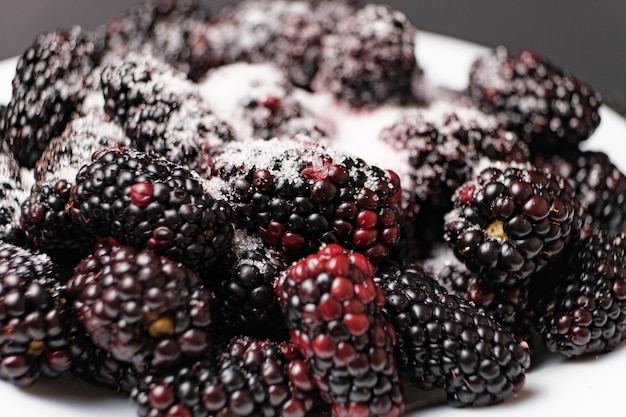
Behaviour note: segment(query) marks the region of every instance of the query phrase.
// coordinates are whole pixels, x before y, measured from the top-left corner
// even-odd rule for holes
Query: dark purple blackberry
[[[581,203],[592,217],[594,228],[603,229],[613,232],[618,232],[626,230],[626,177],[605,153],[596,151],[578,151],[565,155],[539,156],[534,158],[534,164],[543,169],[548,169],[567,179],[574,188]]]
[[[187,366],[183,366],[169,372],[153,371],[141,379],[139,383],[131,392],[131,398],[138,408],[138,416],[143,417],[160,415],[188,417],[195,416],[278,416],[305,417],[312,406],[313,400],[312,389],[313,385],[309,377],[307,363],[297,353],[292,345],[247,338],[236,338],[231,341],[225,351],[219,355],[215,363],[211,361],[197,362]]]
[[[316,129],[323,130],[323,127],[315,127],[316,122],[311,123],[306,120],[314,119],[294,96],[295,88],[290,84],[284,69],[270,63],[251,64],[241,62],[220,67],[210,71],[200,84],[202,97],[219,118],[231,124],[238,140],[253,139],[270,139],[276,137],[293,136],[297,133],[314,133]],[[303,123],[309,123],[314,126],[308,127]],[[318,137],[326,135],[317,133]]]
[[[545,289],[542,294],[543,298],[539,304],[537,315],[537,327],[544,343],[548,350],[570,356],[604,353],[612,350],[626,335],[626,274],[624,267],[626,260],[626,234],[612,235],[603,230],[595,230],[589,238],[580,243],[568,265],[563,265],[553,281],[554,285]]]
[[[13,83],[12,97],[7,107],[5,118],[5,135],[10,148],[21,165],[32,168],[50,140],[61,133],[72,114],[79,106],[88,90],[86,86],[88,75],[95,66],[94,42],[91,35],[77,26],[69,30],[60,30],[43,33],[37,37],[32,45],[23,53],[18,62]]]
[[[151,39],[155,37],[155,27],[160,23],[171,21],[184,21],[188,19],[192,21],[202,21],[208,19],[208,12],[203,6],[201,2],[196,0],[143,0],[126,10],[124,14],[113,19],[98,28],[97,33],[100,43],[99,47],[104,51],[116,50],[138,50]]]
[[[89,334],[78,320],[74,318],[68,338],[69,342],[69,350],[72,360],[70,371],[72,374],[93,385],[105,387],[113,390],[117,392],[129,393],[132,388],[137,385],[140,374],[132,364],[115,359],[112,354],[94,344]]]
[[[529,289],[530,285],[527,280],[520,281],[515,285],[499,285],[475,272],[468,270],[464,263],[457,259],[449,247],[439,247],[433,251],[429,257],[420,263],[426,273],[433,278],[451,294],[468,300],[483,313],[489,315],[507,331],[513,334],[517,340],[523,341],[527,346],[532,339],[534,326],[532,322],[533,313],[530,301]],[[533,276],[532,280],[539,279]]]
[[[5,135],[5,116],[6,114],[7,108],[4,104],[0,104],[0,140],[4,141]]]
[[[485,405],[500,402],[522,388],[526,370],[530,364],[530,354],[516,339],[489,316],[479,311],[469,301],[449,293],[418,266],[410,263],[401,265],[390,265],[380,269],[374,279],[384,292],[386,297],[384,315],[394,327],[398,335],[396,355],[400,372],[405,373],[411,382],[423,389],[432,389],[436,387],[444,387],[448,395],[448,402],[454,406]]]
[[[72,190],[70,200],[70,211],[75,220],[96,237],[113,239],[121,244],[153,250],[204,274],[208,274],[230,250],[233,231],[231,224],[232,218],[232,209],[225,201],[215,199],[204,189],[200,178],[194,173],[182,167],[149,155],[120,148],[102,150],[95,155],[92,162],[82,167],[76,177],[76,184]]]
[[[33,383],[40,377],[55,378],[70,369],[71,359],[68,349],[68,325],[66,306],[62,288],[59,284],[59,274],[54,264],[49,257],[0,241],[0,378],[7,380],[19,386],[25,386]]]
[[[454,196],[455,209],[446,216],[445,240],[451,245],[456,256],[466,264],[469,269],[482,275],[494,283],[514,286],[559,257],[564,248],[578,240],[584,222],[584,211],[572,188],[566,180],[552,172],[539,170],[533,167],[502,164],[495,164],[479,171],[475,178],[458,188]]]
[[[286,70],[293,84],[301,87],[308,88],[317,70],[323,29],[311,4],[305,1],[290,1],[244,0],[229,8],[212,24],[208,26],[205,35],[214,57],[214,62],[229,64],[242,61],[251,63],[270,62]]]
[[[252,234],[258,234],[267,245],[281,248],[292,260],[303,254],[315,252],[321,243],[339,243],[364,254],[373,262],[377,262],[385,257],[398,240],[399,230],[399,200],[401,192],[399,177],[392,172],[368,165],[362,160],[302,139],[237,142],[225,145],[219,155],[215,157],[215,170],[223,181],[222,188],[233,206],[236,225]]]
[[[498,115],[512,129],[518,131],[529,144],[533,152],[560,153],[564,148],[575,149],[580,142],[588,138],[600,123],[599,108],[601,104],[601,97],[591,87],[558,68],[546,58],[532,51],[525,50],[516,55],[512,55],[501,45],[489,55],[478,59],[473,63],[469,83],[469,94],[484,111]]]
[[[392,327],[383,317],[384,295],[373,280],[374,268],[362,254],[349,251],[336,243],[321,246],[318,252],[296,261],[280,275],[275,287],[294,344],[306,359],[311,369],[314,383],[324,401],[331,405],[331,412],[334,417],[353,416],[400,416],[404,409],[404,400],[393,353],[396,337]]]
[[[415,57],[415,43],[416,29],[402,12],[392,9],[387,6],[369,4],[337,23],[335,30],[322,38],[321,55],[319,61],[319,69],[312,83],[313,91],[328,91],[339,100],[353,107],[373,107],[383,103],[403,104],[413,100],[412,91],[414,80],[420,73]]]
[[[233,259],[225,270],[221,279],[208,284],[215,293],[218,303],[218,314],[221,320],[219,326],[223,326],[223,332],[227,334],[231,333],[261,336],[275,340],[285,340],[284,335],[288,335],[273,287],[275,281],[281,271],[287,268],[288,264],[283,254],[275,249],[266,247],[258,236],[248,236],[244,231],[236,230],[233,245]]]
[[[203,287],[199,276],[193,271],[148,249],[138,250],[128,246],[118,246],[100,245],[93,253],[78,264],[67,284],[68,297],[73,301],[72,307],[95,345],[110,353],[115,360],[132,363],[138,368],[175,366],[185,361],[206,357],[210,351],[212,338],[211,334],[213,293]]]

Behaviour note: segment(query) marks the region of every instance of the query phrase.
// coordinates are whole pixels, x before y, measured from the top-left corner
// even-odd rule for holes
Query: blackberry
[[[215,157],[215,170],[224,182],[222,186],[233,206],[236,225],[252,234],[258,234],[267,245],[281,248],[292,260],[303,254],[315,252],[321,243],[340,243],[365,255],[374,262],[378,262],[386,256],[398,240],[399,230],[399,201],[401,190],[398,177],[393,172],[367,165],[363,160],[329,149],[300,137],[294,140],[244,141],[225,145],[219,155]]]
[[[231,333],[235,330],[239,334],[245,334],[268,337],[275,339],[284,339],[283,335],[288,335],[273,287],[275,281],[281,271],[287,268],[287,262],[283,255],[277,250],[266,247],[258,236],[248,236],[244,231],[236,230],[233,246],[233,259],[227,267],[222,279],[213,284],[209,284],[215,293],[219,304],[218,314],[221,318],[225,333]]]
[[[559,275],[554,279],[554,285],[543,292],[543,299],[538,303],[537,324],[538,331],[546,347],[553,352],[558,352],[566,356],[576,356],[609,352],[626,336],[626,273],[623,266],[626,259],[626,235],[622,234],[613,235],[603,230],[595,230],[589,238],[579,244],[569,265],[563,265]]]
[[[128,246],[118,246],[100,245],[93,253],[78,264],[67,284],[68,297],[72,300],[72,307],[95,345],[108,352],[118,361],[131,363],[140,369],[144,367],[170,367],[192,359],[206,357],[211,346],[211,334],[213,293],[203,287],[199,276],[193,271],[147,249],[138,250]]]
[[[62,288],[59,283],[59,272],[50,257],[0,241],[0,378],[7,380],[19,386],[31,385],[40,377],[55,378],[67,371],[72,363],[68,349],[67,330],[67,312]]]
[[[546,58],[533,51],[525,50],[516,55],[511,55],[506,48],[500,46],[487,56],[477,59],[473,64],[470,75],[468,92],[475,102],[486,112],[497,114],[514,130],[518,131],[529,144],[533,152],[560,153],[564,148],[575,149],[580,142],[588,138],[600,123],[599,107],[602,101],[600,95],[589,86],[556,66]]]
[[[581,203],[592,217],[594,228],[605,229],[614,232],[626,231],[626,177],[605,153],[597,151],[577,151],[569,154],[546,156],[538,156],[534,158],[534,164],[539,167],[553,171],[569,181],[574,188]]]
[[[468,300],[483,313],[490,316],[501,325],[503,329],[513,334],[517,339],[529,345],[534,334],[533,313],[530,301],[530,291],[531,283],[527,281],[518,282],[517,285],[500,285],[485,277],[475,272],[468,270],[464,263],[456,259],[451,249],[445,245],[435,249],[428,258],[421,262],[420,265],[428,275],[436,279],[438,284],[444,287],[449,294]],[[532,281],[539,279],[533,275]]]
[[[295,124],[311,117],[294,97],[294,88],[289,82],[285,72],[279,67],[270,63],[251,64],[241,62],[236,64],[226,65],[210,71],[200,84],[202,96],[217,116],[231,124],[235,130],[235,135],[239,140],[250,139],[268,139],[284,136],[287,132],[296,133],[305,129],[293,129]]]
[[[349,251],[334,243],[321,246],[318,252],[296,261],[280,275],[275,288],[291,334],[292,341],[307,360],[313,376],[313,381],[323,400],[331,405],[332,415],[336,417],[359,415],[368,416],[400,416],[405,406],[393,352],[396,336],[391,326],[383,317],[384,295],[373,280],[374,268],[363,255]]]
[[[70,212],[76,221],[89,232],[98,238],[112,238],[121,244],[153,250],[204,274],[208,274],[224,255],[230,252],[233,230],[231,225],[232,215],[231,207],[224,201],[215,199],[205,190],[199,177],[189,170],[161,159],[138,152],[118,148],[102,150],[95,154],[92,162],[82,167],[76,177],[76,184],[71,191],[70,202]]]
[[[384,291],[386,299],[384,315],[394,327],[398,335],[396,355],[400,372],[406,374],[411,382],[422,389],[445,388],[449,403],[455,406],[486,405],[502,401],[522,388],[526,370],[530,364],[530,357],[525,348],[489,316],[479,311],[468,301],[449,293],[416,264],[386,265],[376,273],[375,281]]]
[[[312,83],[313,91],[328,91],[336,98],[352,107],[373,107],[383,103],[402,104],[413,101],[412,90],[414,80],[420,73],[415,57],[415,42],[416,30],[403,13],[385,6],[369,4],[337,23],[336,29],[322,38],[321,55],[319,59],[319,69]]]
[[[214,62],[225,64],[240,62],[258,63],[270,62],[286,70],[292,83],[300,87],[308,88],[317,70],[320,51],[320,46],[323,30],[311,4],[305,1],[289,1],[243,0],[224,12],[214,23],[208,27],[205,35],[214,57]]]
[[[50,140],[61,133],[74,112],[80,105],[86,93],[86,82],[89,74],[95,66],[98,59],[94,52],[95,46],[91,35],[77,26],[69,30],[60,30],[43,33],[36,38],[34,42],[19,58],[13,83],[12,97],[7,107],[5,118],[5,135],[11,150],[21,165],[32,168]]]
[[[188,19],[194,21],[208,20],[209,16],[208,12],[199,1],[193,0],[144,0],[129,8],[126,13],[111,20],[98,28],[97,33],[100,48],[104,51],[119,50],[139,50],[145,44],[155,37],[155,27],[161,23],[171,21],[184,21]]]
[[[466,264],[469,269],[479,273],[495,283],[514,286],[559,257],[564,248],[579,239],[584,220],[584,211],[573,190],[566,180],[551,172],[539,170],[531,166],[500,165],[495,164],[479,171],[474,180],[466,183],[457,189],[454,196],[455,209],[446,216],[445,239],[452,247],[456,256]]]
[[[5,116],[7,109],[7,108],[4,104],[0,104],[0,139],[4,140],[5,134]]]
[[[78,320],[75,317],[72,322],[72,326],[68,336],[69,344],[69,350],[71,357],[71,364],[70,373],[93,385],[105,387],[118,392],[129,393],[132,388],[138,383],[138,379],[142,372],[137,370],[132,364],[118,360],[109,352],[97,346],[93,343],[89,334]]]
[[[283,416],[304,417],[312,405],[312,383],[309,376],[307,363],[299,357],[293,346],[284,343],[280,344],[259,339],[235,338],[215,362],[209,361],[198,362],[167,372],[154,371],[142,378],[137,386],[131,392],[131,398],[138,408],[138,415],[142,417],[157,415],[198,416],[224,416],[228,415],[247,416]]]

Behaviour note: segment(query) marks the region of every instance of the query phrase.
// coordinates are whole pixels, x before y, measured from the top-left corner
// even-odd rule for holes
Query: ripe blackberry
[[[113,390],[119,392],[129,393],[132,388],[136,385],[141,374],[132,364],[115,359],[111,353],[97,346],[93,343],[89,334],[78,320],[75,317],[72,322],[72,326],[68,336],[69,344],[69,350],[72,360],[70,371],[72,374],[93,385],[105,387]]]
[[[320,46],[323,30],[311,4],[306,1],[289,1],[243,0],[225,11],[212,25],[208,26],[205,35],[214,57],[214,62],[225,64],[240,62],[258,63],[270,62],[286,70],[292,83],[300,87],[308,88],[317,70],[320,51]]]
[[[372,261],[377,262],[385,257],[398,240],[399,230],[399,201],[401,190],[398,177],[392,172],[368,165],[362,160],[307,141],[302,137],[290,140],[248,141],[230,143],[224,146],[221,153],[214,158],[216,172],[225,180],[222,186],[233,206],[236,225],[252,234],[258,234],[265,243],[283,249],[291,259],[318,249],[320,243],[339,243],[364,254]]]
[[[7,108],[4,104],[0,104],[0,139],[4,140],[5,134],[5,116],[6,114]]]
[[[383,103],[403,104],[413,100],[412,91],[414,80],[420,73],[415,57],[415,42],[416,30],[404,14],[386,6],[369,4],[353,14],[338,22],[335,30],[322,38],[321,55],[319,61],[319,69],[312,83],[313,91],[328,91],[339,100],[353,107],[373,107]]]
[[[91,35],[77,26],[69,30],[58,30],[40,34],[29,48],[19,58],[13,83],[12,97],[7,108],[5,118],[5,134],[10,148],[21,165],[32,168],[50,140],[61,133],[72,114],[80,105],[86,94],[86,82],[89,74],[96,64],[97,58],[94,52],[95,46]]]
[[[121,244],[153,250],[204,274],[208,274],[230,250],[233,231],[231,224],[232,209],[225,201],[215,199],[204,189],[200,178],[191,171],[153,156],[120,148],[102,150],[94,155],[93,161],[80,169],[70,196],[70,212],[76,221],[97,238],[112,238]]]
[[[575,149],[580,142],[588,138],[600,123],[599,108],[601,104],[601,97],[591,87],[558,68],[546,58],[531,50],[524,50],[517,55],[512,55],[502,46],[492,51],[490,55],[477,59],[473,64],[470,75],[468,93],[484,111],[499,115],[513,129],[519,131],[534,152],[558,153],[565,148]]]
[[[218,117],[232,125],[238,140],[253,139],[269,139],[297,133],[308,133],[315,129],[324,130],[320,125],[318,129],[313,121],[313,128],[298,128],[297,124],[313,118],[294,97],[294,87],[290,83],[284,70],[274,64],[268,63],[251,64],[241,62],[229,65],[225,65],[210,71],[200,84],[201,95]]]
[[[533,312],[530,301],[529,288],[531,284],[527,281],[521,281],[514,285],[501,285],[475,272],[468,270],[464,263],[457,259],[450,248],[446,246],[442,246],[435,249],[428,258],[421,262],[420,265],[428,275],[432,277],[451,294],[468,300],[483,313],[490,316],[501,325],[503,329],[513,334],[517,340],[522,341],[528,345],[531,341],[534,327],[532,321]],[[539,279],[533,276],[532,280]]]
[[[602,152],[594,151],[577,151],[570,154],[566,154],[547,156],[539,156],[534,158],[534,164],[543,169],[548,169],[567,179],[574,188],[581,203],[592,217],[594,228],[605,229],[614,232],[626,231],[626,177],[613,163],[608,155]]]
[[[584,218],[584,211],[573,190],[566,180],[552,172],[539,170],[533,167],[502,164],[495,164],[481,170],[474,179],[459,187],[454,196],[455,209],[446,216],[445,239],[452,247],[456,256],[465,263],[470,270],[480,273],[495,283],[516,286],[518,282],[527,280],[529,276],[557,258],[566,246],[575,242],[580,236]]]
[[[313,381],[324,401],[331,405],[331,412],[334,417],[361,415],[366,416],[398,416],[403,412],[404,402],[393,353],[396,337],[392,327],[383,317],[384,295],[373,280],[374,268],[363,255],[347,250],[335,243],[321,246],[318,252],[296,261],[280,275],[275,288],[291,334],[292,341],[307,360],[313,376]]]
[[[208,11],[203,7],[201,2],[196,0],[144,0],[131,7],[124,14],[113,19],[98,28],[97,35],[100,43],[99,47],[104,51],[119,50],[138,50],[155,36],[155,27],[160,23],[171,21],[182,21],[186,19],[202,21],[208,19]]]
[[[547,349],[570,357],[611,351],[626,335],[626,273],[623,268],[626,258],[626,235],[622,234],[613,235],[603,230],[595,230],[589,238],[581,242],[569,265],[563,265],[554,286],[543,292],[543,300],[539,304],[537,316],[537,328]]]
[[[138,408],[138,416],[143,417],[159,415],[194,416],[282,416],[305,417],[312,405],[312,383],[309,376],[307,363],[297,353],[292,345],[247,338],[237,338],[232,340],[227,348],[218,358],[215,365],[210,361],[197,362],[168,372],[154,371],[141,379],[139,383],[131,392],[131,398]]]
[[[213,293],[203,287],[197,273],[148,249],[138,250],[128,246],[118,246],[100,245],[93,253],[78,264],[67,284],[68,295],[73,303],[73,309],[95,345],[110,353],[115,360],[132,363],[140,369],[144,367],[168,367],[180,364],[186,360],[206,357],[211,346],[212,305],[214,301]]]
[[[65,301],[59,281],[59,274],[53,262],[47,256],[0,241],[0,378],[7,380],[19,386],[31,385],[41,376],[51,378],[59,376],[69,369],[71,362],[68,346],[67,334],[68,328]]]
[[[218,303],[218,314],[225,333],[231,333],[244,334],[268,337],[278,340],[284,340],[283,335],[288,335],[273,287],[275,281],[282,270],[286,269],[288,264],[282,253],[275,249],[266,247],[258,236],[248,236],[244,231],[236,230],[233,245],[233,258],[224,272],[222,278],[208,284],[215,293]]]
[[[387,265],[378,271],[374,280],[384,291],[386,299],[384,315],[394,327],[398,335],[396,355],[400,372],[405,373],[412,382],[422,389],[432,389],[436,387],[444,387],[448,395],[448,402],[454,406],[485,405],[500,402],[522,388],[526,371],[530,363],[529,353],[514,338],[489,316],[479,311],[469,301],[449,293],[416,264]]]

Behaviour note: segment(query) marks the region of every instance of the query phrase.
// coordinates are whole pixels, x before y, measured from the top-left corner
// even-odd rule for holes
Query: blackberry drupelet
[[[352,107],[374,107],[382,103],[402,104],[413,101],[412,89],[415,79],[421,75],[414,53],[416,29],[402,12],[390,8],[386,6],[369,4],[337,23],[336,29],[322,38],[321,55],[319,59],[319,69],[312,83],[313,91],[328,91],[340,101]]]
[[[473,180],[461,185],[454,194],[455,209],[446,216],[445,239],[452,247],[456,256],[466,264],[469,269],[482,275],[498,285],[516,286],[531,275],[559,257],[564,248],[578,240],[585,220],[584,210],[568,182],[556,174],[548,171],[542,171],[528,165],[524,166],[494,163],[478,172]]]
[[[89,73],[94,69],[98,58],[94,52],[95,46],[91,34],[77,27],[67,30],[58,30],[40,34],[33,43],[19,58],[13,83],[12,97],[7,107],[5,118],[5,135],[10,148],[21,165],[32,168],[50,140],[61,133],[75,110],[79,108],[88,90],[86,86]]]
[[[599,107],[602,101],[600,95],[589,86],[557,67],[546,58],[533,51],[525,50],[516,55],[511,54],[501,45],[490,54],[475,61],[470,72],[468,93],[484,111],[496,114],[513,130],[517,130],[528,143],[533,152],[558,153],[566,148],[575,149],[580,142],[588,138],[600,123]]]
[[[235,230],[233,246],[233,260],[229,262],[221,278],[209,283],[210,288],[214,291],[218,303],[217,314],[221,320],[217,327],[224,327],[220,331],[226,334],[244,334],[280,340],[288,340],[288,333],[284,323],[283,316],[273,289],[273,285],[280,272],[287,268],[288,264],[283,254],[276,249],[266,247],[258,236],[248,236],[246,232],[241,230]]]
[[[231,207],[225,201],[216,199],[203,188],[202,180],[193,172],[159,158],[138,152],[119,148],[101,150],[95,154],[92,162],[82,167],[76,177],[76,184],[71,191],[70,202],[70,212],[76,221],[84,228],[98,238],[111,238],[121,244],[134,246],[139,249],[147,248],[183,264],[203,274],[210,274],[213,268],[230,252],[233,232]]]
[[[212,339],[211,330],[214,295],[202,285],[200,277],[193,271],[148,249],[138,250],[128,246],[99,245],[93,253],[78,264],[67,284],[67,291],[74,311],[95,345],[108,352],[116,360],[133,364],[138,369],[154,367],[164,368],[179,365],[187,360],[193,360],[206,357],[210,352]]]
[[[612,161],[608,155],[599,151],[578,151],[568,154],[546,156],[544,155],[535,157],[533,163],[543,169],[548,169],[567,179],[574,188],[581,203],[586,209],[593,219],[593,227],[599,229],[605,229],[612,232],[620,232],[626,230],[626,177]]]
[[[21,386],[31,385],[40,377],[55,378],[67,371],[71,364],[71,358],[68,348],[68,320],[63,289],[59,282],[59,273],[55,265],[48,256],[15,246],[5,242],[0,242],[0,378]]]
[[[538,303],[537,324],[538,332],[548,350],[570,356],[604,353],[612,350],[626,335],[626,274],[624,267],[626,260],[626,234],[612,234],[603,230],[594,230],[591,236],[580,244],[568,264],[561,265],[561,271],[556,271],[552,286],[541,292],[543,298],[534,301]]]
[[[244,0],[225,10],[213,24],[207,27],[205,35],[215,63],[226,64],[237,62],[259,63],[270,62],[286,70],[292,83],[299,87],[308,88],[318,68],[321,38],[324,32],[312,5],[308,1],[266,0]]]
[[[454,406],[485,405],[500,402],[522,388],[526,370],[530,364],[530,356],[526,349],[489,316],[479,311],[468,301],[449,293],[417,265],[408,263],[396,265],[391,264],[379,269],[374,279],[385,294],[386,301],[383,313],[398,333],[398,343],[395,348],[400,372],[405,374],[411,382],[422,389],[445,388],[449,403]]]
[[[392,327],[383,317],[384,295],[373,279],[374,268],[363,255],[347,250],[336,244],[321,245],[318,252],[296,261],[280,275],[275,287],[294,344],[306,359],[311,369],[313,381],[324,401],[331,405],[331,412],[334,417],[361,416],[400,416],[405,406],[393,351],[397,338]]]
[[[26,244],[25,234],[19,223],[20,209],[20,205],[22,201],[27,195],[26,186],[23,182],[20,173],[20,169],[14,156],[9,150],[5,142],[0,141],[0,240],[22,246]]]
[[[5,134],[5,116],[7,109],[6,105],[2,104],[0,104],[0,139],[4,140]]]
[[[258,234],[267,245],[280,248],[292,259],[316,251],[320,243],[339,243],[364,254],[373,262],[377,262],[385,257],[398,240],[399,230],[399,202],[401,191],[399,178],[392,171],[385,171],[375,166],[369,166],[362,160],[308,141],[303,136],[292,139],[236,142],[224,146],[221,153],[214,158],[215,170],[223,182],[222,187],[233,207],[236,225],[252,234]]]
[[[131,391],[131,398],[138,408],[138,416],[145,417],[158,415],[177,416],[282,416],[305,417],[313,402],[313,385],[310,379],[307,364],[289,344],[249,338],[234,338],[225,351],[214,362],[208,360],[187,365],[168,372],[154,371],[141,378],[138,385]]]

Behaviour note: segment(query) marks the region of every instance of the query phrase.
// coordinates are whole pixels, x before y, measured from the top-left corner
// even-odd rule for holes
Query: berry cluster
[[[451,406],[485,406],[503,401],[522,390],[532,354],[531,339],[567,356],[604,353],[626,338],[626,178],[606,154],[579,148],[599,124],[600,95],[544,58],[528,50],[515,57],[501,48],[474,63],[466,91],[454,91],[429,87],[414,57],[416,30],[403,13],[381,5],[360,6],[356,1],[243,0],[212,15],[195,0],[146,0],[92,33],[79,28],[41,33],[18,60],[11,101],[0,107],[0,378],[22,387],[67,373],[129,395],[140,416],[302,416],[319,412],[338,417],[398,417],[410,401],[403,387],[444,391]]]

